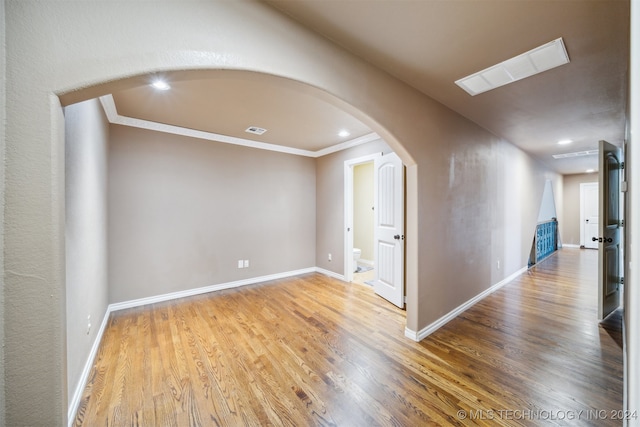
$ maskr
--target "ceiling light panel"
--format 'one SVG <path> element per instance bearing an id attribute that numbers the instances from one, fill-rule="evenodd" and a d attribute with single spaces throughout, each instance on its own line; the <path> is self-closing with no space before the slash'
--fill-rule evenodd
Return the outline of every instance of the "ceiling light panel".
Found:
<path id="1" fill-rule="evenodd" d="M 570 62 L 562 38 L 560 38 L 488 68 L 456 81 L 455 83 L 471 95 L 474 96 L 479 94 L 534 75 Z"/>
<path id="2" fill-rule="evenodd" d="M 583 151 L 570 153 L 560 154 L 556 154 L 552 156 L 555 159 L 569 158 L 586 156 L 595 155 L 596 155 L 600 152 L 597 150 L 586 150 L 588 151 Z"/>

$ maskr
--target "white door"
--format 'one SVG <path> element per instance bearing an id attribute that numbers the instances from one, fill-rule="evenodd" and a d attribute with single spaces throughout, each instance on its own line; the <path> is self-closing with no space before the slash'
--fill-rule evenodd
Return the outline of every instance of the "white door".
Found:
<path id="1" fill-rule="evenodd" d="M 598 241 L 600 245 L 599 254 L 599 298 L 598 313 L 599 319 L 603 319 L 620 306 L 620 285 L 622 281 L 620 265 L 621 252 L 620 239 L 621 216 L 620 201 L 621 153 L 620 149 L 604 141 L 600 141 L 599 183 L 600 187 L 600 221 Z"/>
<path id="2" fill-rule="evenodd" d="M 599 223 L 599 204 L 598 200 L 599 196 L 599 186 L 597 182 L 592 183 L 584 183 L 580 184 L 581 198 L 581 245 L 587 248 L 594 249 L 598 249 Z"/>
<path id="3" fill-rule="evenodd" d="M 376 279 L 374 283 L 374 291 L 379 295 L 399 307 L 404 308 L 404 172 L 401 160 L 394 152 L 375 159 L 374 167 L 375 187 L 375 246 L 374 251 L 376 270 Z"/>

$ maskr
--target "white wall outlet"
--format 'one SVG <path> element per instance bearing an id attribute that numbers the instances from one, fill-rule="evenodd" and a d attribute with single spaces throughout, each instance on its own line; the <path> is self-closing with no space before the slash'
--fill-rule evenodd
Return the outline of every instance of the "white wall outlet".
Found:
<path id="1" fill-rule="evenodd" d="M 244 268 L 244 261 L 242 260 L 238 260 L 238 267 L 239 269 Z"/>
<path id="2" fill-rule="evenodd" d="M 330 252 L 328 255 L 328 261 L 332 261 L 332 255 Z"/>
<path id="3" fill-rule="evenodd" d="M 497 261 L 497 268 L 499 271 L 501 267 L 501 263 L 499 259 Z"/>
<path id="4" fill-rule="evenodd" d="M 87 335 L 89 335 L 91 330 L 91 317 L 92 316 L 88 315 L 88 322 L 87 331 Z"/>
<path id="5" fill-rule="evenodd" d="M 244 260 L 244 268 L 248 268 L 249 266 L 249 260 Z"/>

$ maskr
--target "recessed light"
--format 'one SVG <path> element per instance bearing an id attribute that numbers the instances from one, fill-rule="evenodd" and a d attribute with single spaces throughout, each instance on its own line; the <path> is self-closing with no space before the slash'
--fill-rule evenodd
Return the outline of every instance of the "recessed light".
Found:
<path id="1" fill-rule="evenodd" d="M 164 80 L 158 79 L 154 81 L 153 81 L 151 85 L 153 87 L 158 90 L 162 90 L 163 91 L 168 90 L 170 89 L 170 85 L 166 82 Z"/>
<path id="2" fill-rule="evenodd" d="M 473 96 L 537 74 L 570 62 L 562 37 L 522 54 L 480 71 L 458 80 L 454 82 L 469 94 Z"/>
<path id="3" fill-rule="evenodd" d="M 596 171 L 593 169 L 589 169 L 584 172 L 588 173 L 592 173 Z"/>
<path id="4" fill-rule="evenodd" d="M 350 133 L 349 132 L 345 130 L 342 130 L 337 134 L 341 137 L 346 137 L 350 136 Z"/>
<path id="5" fill-rule="evenodd" d="M 566 145 L 572 143 L 573 141 L 569 139 L 565 139 L 567 140 L 561 140 L 557 142 L 557 144 L 562 145 Z"/>

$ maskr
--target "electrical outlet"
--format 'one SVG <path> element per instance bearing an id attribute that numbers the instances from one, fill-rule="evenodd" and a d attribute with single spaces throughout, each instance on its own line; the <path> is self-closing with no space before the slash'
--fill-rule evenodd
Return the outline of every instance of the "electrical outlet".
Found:
<path id="1" fill-rule="evenodd" d="M 242 260 L 238 260 L 238 267 L 239 269 L 244 268 L 244 261 Z"/>
<path id="2" fill-rule="evenodd" d="M 499 258 L 497 261 L 497 269 L 500 270 L 500 268 L 501 264 Z"/>
<path id="3" fill-rule="evenodd" d="M 87 331 L 87 335 L 89 335 L 91 330 L 91 317 L 92 316 L 88 315 L 88 322 Z"/>
<path id="4" fill-rule="evenodd" d="M 330 252 L 328 255 L 328 261 L 332 261 L 332 255 Z"/>
<path id="5" fill-rule="evenodd" d="M 249 260 L 244 260 L 244 268 L 248 268 L 249 266 Z"/>

